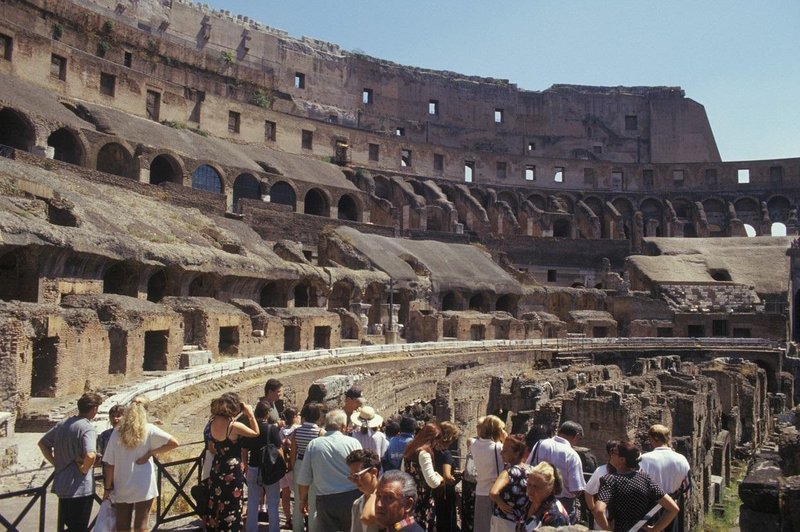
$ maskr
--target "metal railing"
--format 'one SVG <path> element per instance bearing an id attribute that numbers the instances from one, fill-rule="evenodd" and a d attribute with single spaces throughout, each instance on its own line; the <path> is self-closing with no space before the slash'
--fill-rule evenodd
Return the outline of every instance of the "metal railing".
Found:
<path id="1" fill-rule="evenodd" d="M 197 515 L 197 507 L 190 493 L 190 488 L 199 479 L 204 454 L 202 449 L 198 456 L 162 462 L 154 458 L 157 474 L 158 495 L 156 499 L 155 523 L 152 530 L 158 530 L 160 525 L 180 520 L 188 519 Z M 47 496 L 55 474 L 51 473 L 40 486 L 0 494 L 0 501 L 11 500 L 28 501 L 5 515 L 0 509 L 0 526 L 11 532 L 17 532 L 34 530 L 30 522 L 22 523 L 31 515 L 31 511 L 38 505 L 38 512 L 36 530 L 43 532 L 47 531 Z M 95 485 L 102 486 L 103 474 L 98 467 L 94 476 Z M 185 444 L 180 446 L 184 448 L 200 445 L 203 450 L 202 441 Z M 102 498 L 95 493 L 94 499 L 98 506 L 102 503 Z M 94 530 L 95 518 L 90 521 L 89 530 Z"/>

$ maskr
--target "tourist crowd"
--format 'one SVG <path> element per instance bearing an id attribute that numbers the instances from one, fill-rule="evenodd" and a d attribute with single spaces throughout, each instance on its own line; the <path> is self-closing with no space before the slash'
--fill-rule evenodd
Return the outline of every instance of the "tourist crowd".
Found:
<path id="1" fill-rule="evenodd" d="M 421 421 L 408 415 L 386 420 L 365 402 L 361 389 L 355 386 L 346 391 L 342 408 L 328 411 L 322 403 L 309 402 L 299 411 L 284 404 L 282 383 L 272 378 L 265 384 L 264 397 L 252 408 L 233 391 L 211 401 L 210 418 L 204 430 L 206 456 L 202 482 L 194 489 L 205 531 L 259 531 L 259 522 L 267 521 L 270 532 L 281 530 L 279 508 L 283 510 L 285 530 L 317 532 L 439 531 L 526 532 L 545 526 L 565 526 L 577 523 L 581 498 L 599 530 L 665 530 L 675 526 L 679 500 L 689 487 L 689 463 L 670 447 L 670 430 L 664 425 L 653 425 L 648 434 L 652 451 L 642 454 L 633 441 L 612 440 L 607 443 L 608 463 L 597 468 L 587 484 L 576 446 L 584 431 L 579 424 L 566 420 L 553 436 L 546 426 L 535 426 L 525 435 L 507 435 L 503 421 L 493 414 L 479 419 L 476 438 L 470 441 L 462 469 L 452 452 L 462 432 L 453 422 Z M 103 463 L 105 498 L 113 502 L 117 530 L 147 530 L 147 519 L 157 490 L 153 456 L 177 447 L 176 439 L 147 421 L 147 400 L 139 397 L 125 407 L 113 407 L 108 415 L 112 428 L 96 436 L 91 422 L 102 399 L 94 394 L 85 394 L 78 402 L 78 414 L 57 424 L 38 443 L 44 455 L 56 467 L 53 489 L 59 497 L 59 530 L 86 530 L 94 494 L 93 464 Z"/>

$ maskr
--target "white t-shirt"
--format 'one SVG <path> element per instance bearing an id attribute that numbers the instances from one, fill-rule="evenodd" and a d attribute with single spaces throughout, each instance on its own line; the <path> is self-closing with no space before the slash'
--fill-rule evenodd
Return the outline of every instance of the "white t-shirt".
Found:
<path id="1" fill-rule="evenodd" d="M 603 464 L 595 469 L 595 470 L 587 483 L 584 491 L 588 494 L 594 496 L 599 492 L 600 486 L 600 481 L 604 476 L 608 474 L 608 464 Z"/>
<path id="2" fill-rule="evenodd" d="M 557 497 L 574 498 L 576 493 L 581 491 L 585 488 L 585 484 L 580 457 L 567 440 L 559 436 L 555 436 L 540 441 L 537 448 L 528 458 L 528 465 L 535 459 L 537 463 L 544 461 L 551 463 L 562 474 L 563 490 Z"/>
<path id="3" fill-rule="evenodd" d="M 653 481 L 660 486 L 665 493 L 670 494 L 677 491 L 686 477 L 690 469 L 688 461 L 684 456 L 667 447 L 659 447 L 641 456 L 640 467 L 644 472 L 648 474 Z"/>
<path id="4" fill-rule="evenodd" d="M 477 475 L 477 482 L 475 494 L 479 496 L 488 496 L 491 488 L 498 476 L 503 470 L 503 461 L 501 456 L 502 444 L 489 439 L 477 438 L 470 448 L 474 463 Z"/>
<path id="5" fill-rule="evenodd" d="M 366 525 L 361 522 L 361 515 L 362 515 L 365 503 L 365 495 L 362 494 L 359 498 L 354 501 L 351 512 L 351 527 L 350 532 L 378 532 L 379 528 L 375 525 Z"/>
<path id="6" fill-rule="evenodd" d="M 112 434 L 102 461 L 114 466 L 114 487 L 113 498 L 114 502 L 131 503 L 146 501 L 151 499 L 158 495 L 158 490 L 156 478 L 156 468 L 152 457 L 144 464 L 140 465 L 136 464 L 136 460 L 152 450 L 162 446 L 170 440 L 171 436 L 160 428 L 148 423 L 146 427 L 146 435 L 144 441 L 136 448 L 130 449 L 123 445 L 116 429 Z"/>

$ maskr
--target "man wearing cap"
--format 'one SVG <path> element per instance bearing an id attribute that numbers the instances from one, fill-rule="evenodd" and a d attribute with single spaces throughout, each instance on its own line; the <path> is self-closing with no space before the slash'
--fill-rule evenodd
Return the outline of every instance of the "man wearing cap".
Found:
<path id="1" fill-rule="evenodd" d="M 59 497 L 58 514 L 58 531 L 87 531 L 94 498 L 93 466 L 96 456 L 96 431 L 91 421 L 96 415 L 102 399 L 97 393 L 85 393 L 77 400 L 78 414 L 63 420 L 48 431 L 37 443 L 45 459 L 54 466 L 54 476 L 52 490 Z"/>
<path id="2" fill-rule="evenodd" d="M 384 471 L 396 469 L 400 469 L 400 467 L 404 452 L 408 444 L 413 438 L 416 427 L 416 420 L 409 416 L 403 416 L 400 421 L 400 433 L 390 439 L 386 453 L 383 455 L 382 464 Z"/>
<path id="3" fill-rule="evenodd" d="M 375 451 L 378 456 L 382 456 L 386 451 L 388 447 L 388 441 L 385 435 L 379 429 L 383 423 L 383 418 L 375 412 L 374 408 L 370 406 L 364 406 L 350 415 L 350 421 L 353 428 L 351 436 L 360 442 L 363 449 L 367 449 Z"/>
<path id="4" fill-rule="evenodd" d="M 352 414 L 366 404 L 361 387 L 353 384 L 344 394 L 344 405 L 343 409 L 347 417 L 347 426 L 345 431 L 347 434 L 351 434 L 354 427 L 351 422 L 351 418 Z"/>

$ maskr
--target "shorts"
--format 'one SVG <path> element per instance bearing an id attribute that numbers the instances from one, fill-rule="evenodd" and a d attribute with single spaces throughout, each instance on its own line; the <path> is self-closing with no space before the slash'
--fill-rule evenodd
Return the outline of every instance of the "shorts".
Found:
<path id="1" fill-rule="evenodd" d="M 279 485 L 280 489 L 291 489 L 293 485 L 293 471 L 288 471 L 279 481 Z"/>

